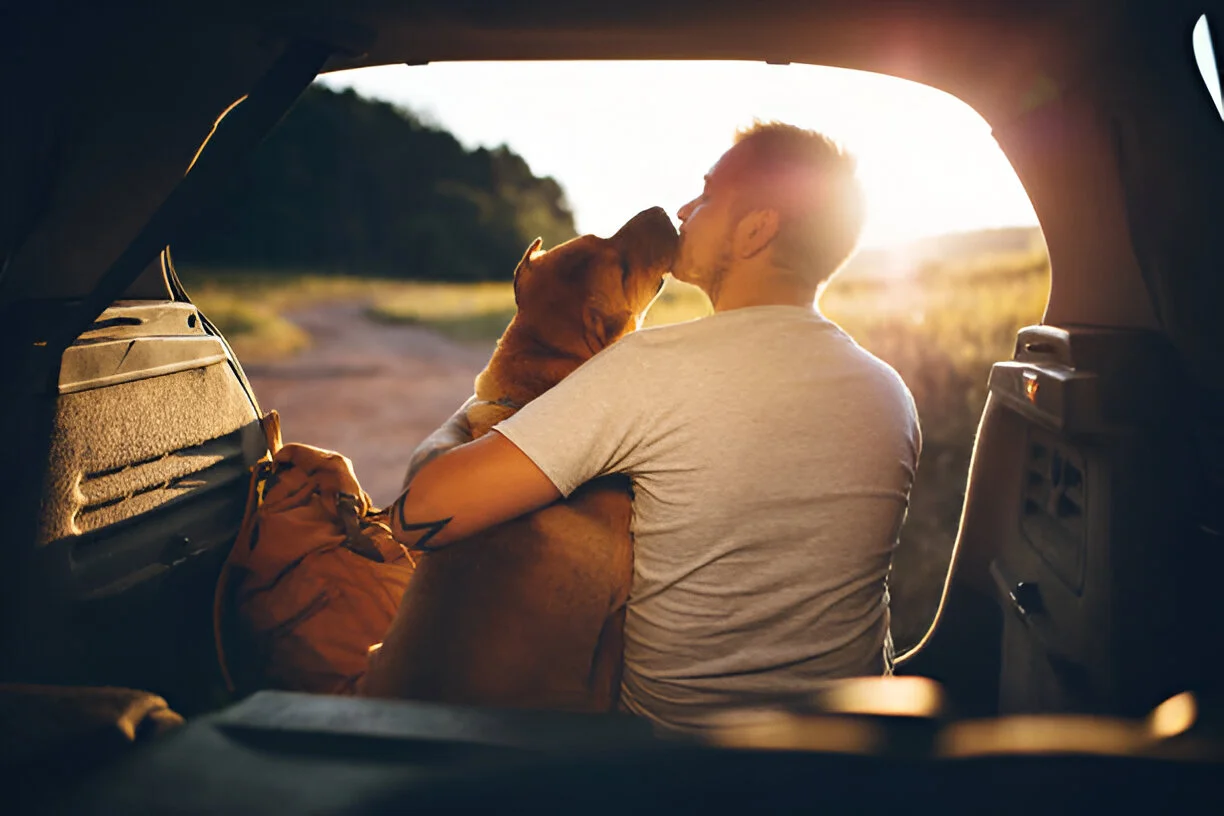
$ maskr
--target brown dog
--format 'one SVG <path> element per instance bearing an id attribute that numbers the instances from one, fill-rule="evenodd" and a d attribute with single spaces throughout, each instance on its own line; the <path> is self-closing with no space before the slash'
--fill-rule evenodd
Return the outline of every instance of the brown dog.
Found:
<path id="1" fill-rule="evenodd" d="M 381 649 L 371 660 L 361 694 L 498 706 L 607 711 L 616 706 L 621 671 L 623 622 L 632 571 L 631 508 L 628 482 L 622 477 L 604 477 L 582 487 L 568 499 L 422 557 Z M 634 217 L 609 240 L 586 234 L 544 253 L 538 240 L 529 248 L 513 276 L 517 312 L 476 383 L 476 396 L 462 415 L 474 439 L 558 382 L 599 351 L 635 328 L 659 291 L 675 251 L 677 235 L 664 210 L 655 207 Z"/>

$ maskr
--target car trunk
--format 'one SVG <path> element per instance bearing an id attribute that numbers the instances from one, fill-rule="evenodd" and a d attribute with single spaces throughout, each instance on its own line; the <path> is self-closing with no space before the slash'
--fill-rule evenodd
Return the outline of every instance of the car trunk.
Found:
<path id="1" fill-rule="evenodd" d="M 163 249 L 219 191 L 216 186 L 331 52 L 329 67 L 469 58 L 725 58 L 805 61 L 893 73 L 955 92 L 986 116 L 1034 201 L 1054 266 L 1045 328 L 1021 336 L 1014 360 L 996 369 L 977 445 L 960 539 L 960 561 L 941 631 L 906 669 L 944 680 L 968 709 L 1140 711 L 1167 690 L 1220 677 L 1212 654 L 1190 654 L 1214 624 L 1191 600 L 1202 570 L 1219 567 L 1220 405 L 1224 376 L 1219 233 L 1213 222 L 1224 197 L 1220 121 L 1192 67 L 1188 30 L 1197 15 L 1189 5 L 1119 11 L 1111 4 L 1087 2 L 1025 10 L 951 2 L 929 4 L 921 15 L 887 3 L 836 11 L 822 4 L 700 7 L 709 27 L 690 26 L 699 4 L 628 3 L 603 13 L 552 2 L 504 13 L 464 4 L 306 4 L 289 14 L 270 5 L 248 12 L 223 3 L 198 11 L 32 11 L 15 49 L 4 54 L 7 75 L 17 76 L 4 167 L 0 294 L 8 447 L 0 511 L 5 569 L 0 659 L 4 679 L 30 682 L 127 685 L 153 690 L 187 713 L 213 706 L 218 688 L 209 625 L 213 580 L 236 530 L 246 493 L 246 469 L 262 452 L 255 401 L 228 346 L 182 295 Z M 196 154 L 221 115 L 245 93 L 252 96 L 221 123 L 247 133 Z"/>

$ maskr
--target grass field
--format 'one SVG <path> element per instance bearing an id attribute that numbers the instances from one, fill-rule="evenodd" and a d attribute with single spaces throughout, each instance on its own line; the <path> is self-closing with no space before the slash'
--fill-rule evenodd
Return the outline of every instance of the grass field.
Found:
<path id="1" fill-rule="evenodd" d="M 934 609 L 959 518 L 968 463 L 991 363 L 1011 358 L 1017 329 L 1040 321 L 1048 291 L 1049 268 L 1043 251 L 985 255 L 944 266 L 925 264 L 914 275 L 886 278 L 846 275 L 835 280 L 822 297 L 821 310 L 847 330 L 860 344 L 893 366 L 904 378 L 915 398 L 923 428 L 924 448 L 892 581 L 895 635 L 899 649 L 919 637 Z M 458 341 L 488 344 L 502 332 L 514 311 L 511 284 L 452 285 L 301 276 L 289 278 L 234 272 L 223 275 L 184 276 L 194 299 L 230 340 L 242 360 L 284 356 L 309 341 L 282 313 L 316 301 L 340 298 L 366 298 L 373 319 L 428 326 Z M 698 290 L 670 281 L 646 320 L 648 326 L 690 319 L 709 313 L 709 303 Z"/>

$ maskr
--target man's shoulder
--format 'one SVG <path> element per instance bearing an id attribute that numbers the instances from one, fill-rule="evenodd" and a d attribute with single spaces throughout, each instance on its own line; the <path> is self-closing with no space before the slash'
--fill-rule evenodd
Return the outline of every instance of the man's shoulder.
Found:
<path id="1" fill-rule="evenodd" d="M 633 340 L 639 343 L 663 343 L 668 342 L 675 338 L 703 330 L 709 323 L 711 315 L 684 321 L 642 328 L 628 335 L 626 339 Z"/>
<path id="2" fill-rule="evenodd" d="M 628 334 L 614 344 L 603 351 L 600 355 L 608 355 L 615 350 L 618 356 L 640 354 L 675 347 L 682 347 L 686 341 L 702 331 L 704 327 L 700 324 L 707 318 L 699 318 L 694 320 L 639 329 Z"/>
<path id="3" fill-rule="evenodd" d="M 908 385 L 898 371 L 886 361 L 863 349 L 862 353 L 865 363 L 864 370 L 870 372 L 863 380 L 869 387 L 870 398 L 876 406 L 891 405 L 896 418 L 904 420 L 907 429 L 914 439 L 916 447 L 921 448 L 921 433 L 919 419 L 915 401 Z"/>
<path id="4" fill-rule="evenodd" d="M 899 406 L 913 412 L 914 401 L 908 385 L 898 371 L 889 363 L 863 347 L 851 339 L 852 349 L 849 357 L 850 363 L 856 373 L 855 381 L 872 392 L 879 399 L 888 399 L 896 402 Z"/>

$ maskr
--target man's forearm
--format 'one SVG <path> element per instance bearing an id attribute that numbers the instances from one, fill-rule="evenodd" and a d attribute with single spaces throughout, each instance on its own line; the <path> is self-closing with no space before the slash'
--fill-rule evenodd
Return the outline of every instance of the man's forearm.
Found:
<path id="1" fill-rule="evenodd" d="M 453 517 L 444 518 L 432 521 L 409 521 L 409 487 L 393 504 L 391 508 L 392 533 L 394 538 L 408 549 L 420 551 L 430 551 L 445 545 L 445 541 L 435 541 L 452 521 Z"/>

